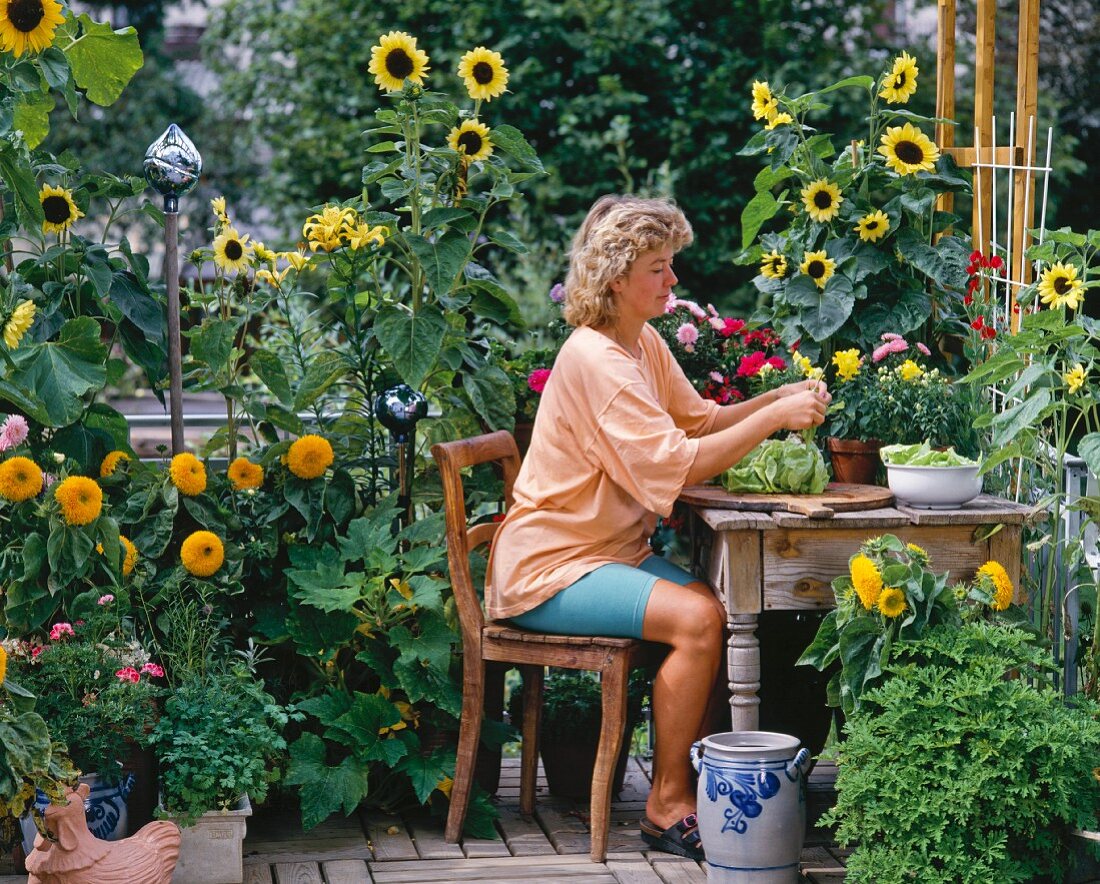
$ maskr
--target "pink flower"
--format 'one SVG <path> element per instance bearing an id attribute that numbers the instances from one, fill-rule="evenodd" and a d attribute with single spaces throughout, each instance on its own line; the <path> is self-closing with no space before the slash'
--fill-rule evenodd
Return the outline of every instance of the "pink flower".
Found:
<path id="1" fill-rule="evenodd" d="M 125 667 L 115 672 L 117 678 L 123 681 L 128 681 L 137 684 L 140 680 L 140 674 L 134 667 Z"/>
<path id="2" fill-rule="evenodd" d="M 722 334 L 725 330 L 725 320 L 722 319 L 716 316 L 712 316 L 708 318 L 708 322 L 710 325 L 717 333 Z"/>
<path id="3" fill-rule="evenodd" d="M 25 418 L 19 415 L 9 415 L 0 428 L 0 451 L 13 448 L 25 441 L 29 432 L 29 427 Z"/>
<path id="4" fill-rule="evenodd" d="M 536 369 L 531 372 L 527 378 L 527 382 L 529 389 L 536 393 L 541 394 L 544 390 L 552 369 L 544 369 Z"/>
<path id="5" fill-rule="evenodd" d="M 908 348 L 908 343 L 902 338 L 898 337 L 888 341 L 873 351 L 872 360 L 874 363 L 878 363 L 888 355 L 895 353 L 905 352 Z"/>
<path id="6" fill-rule="evenodd" d="M 713 305 L 708 303 L 706 308 L 709 315 L 713 319 L 719 318 L 719 313 Z"/>
<path id="7" fill-rule="evenodd" d="M 109 604 L 116 600 L 113 594 L 108 593 L 101 596 L 97 601 L 97 605 L 103 606 Z"/>
<path id="8" fill-rule="evenodd" d="M 44 646 L 40 645 L 36 645 L 31 648 L 30 653 L 32 659 L 36 659 L 44 650 Z"/>
<path id="9" fill-rule="evenodd" d="M 727 338 L 739 333 L 745 326 L 745 320 L 730 318 L 724 318 L 724 327 L 718 332 L 722 337 Z"/>
<path id="10" fill-rule="evenodd" d="M 57 642 L 64 635 L 74 636 L 75 633 L 72 625 L 66 622 L 60 622 L 53 625 L 50 631 L 50 639 Z"/>
<path id="11" fill-rule="evenodd" d="M 670 296 L 670 301 L 673 310 L 682 307 L 686 309 L 697 319 L 701 320 L 707 318 L 707 312 L 695 302 L 684 299 L 677 299 Z"/>
<path id="12" fill-rule="evenodd" d="M 901 335 L 894 333 L 883 333 L 880 339 L 885 342 L 893 341 L 901 339 L 902 337 Z"/>
<path id="13" fill-rule="evenodd" d="M 763 351 L 756 351 L 743 357 L 740 361 L 737 371 L 738 377 L 748 377 L 757 375 L 762 367 L 765 363 L 766 358 Z"/>
<path id="14" fill-rule="evenodd" d="M 711 371 L 709 374 L 710 379 L 716 383 L 721 384 L 725 383 L 725 378 L 720 372 L 716 371 Z"/>
<path id="15" fill-rule="evenodd" d="M 163 668 L 157 664 L 149 662 L 141 666 L 141 673 L 149 675 L 156 678 L 163 678 L 165 674 Z"/>
<path id="16" fill-rule="evenodd" d="M 931 351 L 927 346 L 921 342 L 917 342 L 915 345 L 918 350 L 925 356 L 931 356 Z"/>
<path id="17" fill-rule="evenodd" d="M 550 289 L 549 296 L 550 300 L 559 304 L 564 302 L 565 298 L 565 289 L 563 284 L 557 283 Z"/>
<path id="18" fill-rule="evenodd" d="M 698 330 L 692 323 L 683 323 L 677 330 L 676 337 L 679 342 L 686 347 L 691 347 L 697 342 L 699 335 Z"/>
<path id="19" fill-rule="evenodd" d="M 777 356 L 772 356 L 766 360 L 766 364 L 770 365 L 774 368 L 781 371 L 787 369 L 787 364 L 785 360 Z"/>

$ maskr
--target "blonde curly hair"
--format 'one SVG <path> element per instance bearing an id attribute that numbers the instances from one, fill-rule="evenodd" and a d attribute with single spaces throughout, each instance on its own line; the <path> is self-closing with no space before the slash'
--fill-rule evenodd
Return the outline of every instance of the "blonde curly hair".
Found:
<path id="1" fill-rule="evenodd" d="M 693 232 L 682 211 L 670 201 L 629 196 L 603 196 L 594 204 L 574 237 L 570 254 L 570 265 L 565 284 L 564 320 L 572 326 L 604 327 L 614 323 L 618 316 L 618 305 L 610 285 L 612 281 L 627 274 L 641 252 L 669 247 L 676 253 L 692 242 Z"/>

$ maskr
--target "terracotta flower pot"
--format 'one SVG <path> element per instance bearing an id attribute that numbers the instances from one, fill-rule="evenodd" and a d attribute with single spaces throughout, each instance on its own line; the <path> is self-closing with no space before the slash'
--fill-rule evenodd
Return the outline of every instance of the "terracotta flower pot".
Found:
<path id="1" fill-rule="evenodd" d="M 856 440 L 828 437 L 826 441 L 832 464 L 834 478 L 836 482 L 850 484 L 876 484 L 876 476 L 881 465 L 879 451 L 883 443 L 877 440 L 866 442 Z"/>

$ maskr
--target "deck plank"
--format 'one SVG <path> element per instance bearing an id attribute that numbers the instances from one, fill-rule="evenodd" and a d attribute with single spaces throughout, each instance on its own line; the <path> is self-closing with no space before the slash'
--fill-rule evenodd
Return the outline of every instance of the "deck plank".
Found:
<path id="1" fill-rule="evenodd" d="M 361 813 L 360 818 L 373 852 L 373 858 L 378 861 L 417 859 L 419 855 L 404 822 L 400 817 L 375 811 Z"/>
<path id="2" fill-rule="evenodd" d="M 662 880 L 657 873 L 641 854 L 620 858 L 609 856 L 606 864 L 619 884 L 663 884 Z"/>
<path id="3" fill-rule="evenodd" d="M 326 884 L 369 884 L 372 879 L 365 861 L 359 860 L 340 860 L 323 863 L 321 867 Z"/>
<path id="4" fill-rule="evenodd" d="M 706 884 L 707 876 L 703 868 L 697 863 L 691 860 L 655 851 L 646 851 L 645 855 L 655 871 L 665 884 Z"/>
<path id="5" fill-rule="evenodd" d="M 516 807 L 503 806 L 499 808 L 500 816 L 498 824 L 509 851 L 515 856 L 531 856 L 553 854 L 557 853 L 546 834 L 533 816 L 521 814 Z"/>
<path id="6" fill-rule="evenodd" d="M 245 864 L 264 864 L 308 862 L 319 862 L 344 859 L 371 859 L 372 854 L 361 824 L 356 816 L 350 818 L 334 816 L 307 832 L 303 832 L 298 815 L 276 816 L 267 813 L 250 821 L 243 847 Z"/>
<path id="7" fill-rule="evenodd" d="M 276 863 L 274 867 L 276 884 L 324 884 L 319 865 L 314 862 L 295 862 L 293 863 Z"/>
<path id="8" fill-rule="evenodd" d="M 273 884 L 272 872 L 270 864 L 264 863 L 257 863 L 253 864 L 246 864 L 243 868 L 243 884 Z"/>
<path id="9" fill-rule="evenodd" d="M 442 827 L 438 821 L 431 819 L 426 813 L 407 817 L 406 824 L 420 860 L 464 859 L 465 855 L 460 844 L 453 844 L 445 841 Z"/>
<path id="10" fill-rule="evenodd" d="M 508 857 L 472 859 L 382 863 L 371 864 L 371 873 L 376 884 L 418 884 L 422 882 L 493 881 L 518 881 L 537 876 L 540 884 L 565 878 L 572 882 L 598 879 L 613 883 L 614 877 L 604 864 L 592 863 L 587 856 L 560 857 L 556 856 L 530 857 Z"/>

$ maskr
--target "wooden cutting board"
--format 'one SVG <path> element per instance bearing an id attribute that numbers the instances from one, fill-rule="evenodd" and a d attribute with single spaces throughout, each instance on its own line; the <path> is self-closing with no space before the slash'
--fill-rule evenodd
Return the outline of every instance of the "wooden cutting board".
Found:
<path id="1" fill-rule="evenodd" d="M 886 488 L 869 485 L 837 483 L 830 483 L 823 494 L 787 494 L 729 493 L 718 485 L 692 485 L 684 488 L 678 500 L 689 505 L 721 509 L 732 509 L 767 512 L 785 511 L 803 515 L 812 518 L 830 518 L 837 512 L 859 511 L 889 507 L 894 503 L 894 495 Z"/>

